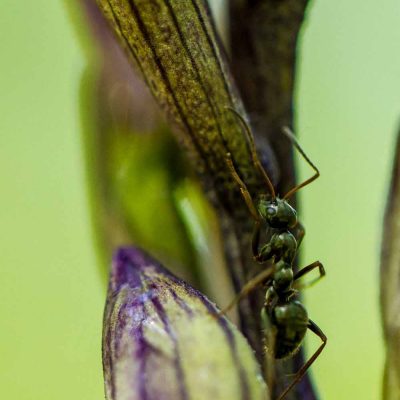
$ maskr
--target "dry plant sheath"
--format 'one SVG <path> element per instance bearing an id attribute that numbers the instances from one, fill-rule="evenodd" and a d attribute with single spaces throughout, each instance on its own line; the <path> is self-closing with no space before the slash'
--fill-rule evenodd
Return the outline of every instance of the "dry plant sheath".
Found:
<path id="1" fill-rule="evenodd" d="M 226 154 L 230 154 L 235 169 L 245 181 L 250 195 L 254 196 L 265 191 L 263 178 L 251 163 L 251 156 L 241 124 L 228 109 L 233 109 L 245 117 L 241 100 L 233 83 L 206 4 L 203 0 L 182 1 L 152 0 L 96 0 L 137 71 L 146 82 L 155 99 L 167 116 L 203 183 L 211 200 L 218 208 L 221 227 L 224 233 L 226 256 L 236 291 L 240 290 L 248 280 L 260 271 L 260 267 L 251 260 L 251 243 L 252 221 L 229 168 L 226 163 Z M 281 172 L 277 166 L 267 139 L 264 142 L 260 153 L 265 169 L 279 189 L 293 187 L 294 177 L 291 158 L 291 143 L 283 139 L 283 145 L 268 130 L 267 136 L 274 142 Z M 240 304 L 241 327 L 260 360 L 264 360 L 259 313 L 263 303 L 263 291 L 256 291 Z M 293 59 L 289 59 L 285 84 L 281 95 L 285 97 L 283 119 L 273 117 L 274 126 L 281 123 L 290 124 L 292 115 Z M 311 399 L 315 397 L 309 383 L 303 381 L 286 399 Z M 288 364 L 285 370 L 278 366 L 278 388 L 287 386 L 285 374 L 298 370 L 298 366 L 292 367 Z M 302 18 L 299 18 L 290 40 L 291 50 L 294 54 L 297 32 Z M 269 113 L 265 106 L 260 115 L 264 116 Z M 290 2 L 283 2 L 290 9 Z M 278 182 L 279 171 L 282 177 Z M 268 90 L 268 83 L 263 88 Z"/>
<path id="2" fill-rule="evenodd" d="M 240 127 L 226 110 L 227 106 L 242 109 L 239 99 L 233 95 L 233 89 L 227 78 L 227 72 L 219 50 L 215 45 L 214 34 L 204 7 L 200 7 L 195 1 L 191 2 L 169 1 L 149 1 L 99 0 L 99 4 L 134 61 L 157 101 L 168 115 L 172 123 L 177 126 L 183 144 L 197 162 L 197 171 L 209 178 L 214 175 L 216 181 L 226 176 L 222 155 L 229 151 L 240 159 L 247 153 Z"/>
<path id="3" fill-rule="evenodd" d="M 211 23 L 208 9 L 202 1 L 183 2 L 179 1 L 132 1 L 100 0 L 98 2 L 133 63 L 144 78 L 157 101 L 164 110 L 175 127 L 180 141 L 186 149 L 196 169 L 206 186 L 210 195 L 221 211 L 228 214 L 228 218 L 221 218 L 227 232 L 225 244 L 227 248 L 226 253 L 237 291 L 258 271 L 248 258 L 251 230 L 251 225 L 246 208 L 231 177 L 225 162 L 225 156 L 229 151 L 240 173 L 245 176 L 251 193 L 258 193 L 262 187 L 262 180 L 251 165 L 250 157 L 241 125 L 228 109 L 230 107 L 242 112 L 241 102 L 237 96 L 221 51 L 217 44 L 214 28 Z M 242 325 L 246 335 L 261 358 L 262 351 L 258 315 L 262 302 L 261 298 L 253 304 L 251 299 L 243 301 L 241 305 L 242 313 Z"/>
<path id="4" fill-rule="evenodd" d="M 383 386 L 383 400 L 395 400 L 400 398 L 400 349 L 399 345 L 400 341 L 400 295 L 400 133 L 397 141 L 396 152 L 392 174 L 392 178 L 384 222 L 381 261 L 381 288 L 380 292 L 382 319 L 386 351 L 385 372 Z"/>

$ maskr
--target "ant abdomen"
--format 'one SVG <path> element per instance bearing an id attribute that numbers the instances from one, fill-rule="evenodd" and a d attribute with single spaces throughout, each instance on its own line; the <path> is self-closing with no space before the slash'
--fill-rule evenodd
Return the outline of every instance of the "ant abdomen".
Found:
<path id="1" fill-rule="evenodd" d="M 267 350 L 277 359 L 282 359 L 293 356 L 299 349 L 308 328 L 309 320 L 307 312 L 303 305 L 298 301 L 294 300 L 287 303 L 275 306 L 269 313 L 272 325 L 276 328 L 274 337 L 272 343 L 268 343 L 268 337 L 266 344 L 267 349 L 271 345 L 274 347 Z"/>

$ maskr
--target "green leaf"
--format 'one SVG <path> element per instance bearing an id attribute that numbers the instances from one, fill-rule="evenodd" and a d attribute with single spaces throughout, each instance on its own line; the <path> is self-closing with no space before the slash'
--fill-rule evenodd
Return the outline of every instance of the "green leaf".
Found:
<path id="1" fill-rule="evenodd" d="M 384 231 L 382 243 L 381 268 L 381 282 L 380 295 L 383 327 L 386 346 L 386 356 L 385 371 L 383 387 L 383 400 L 396 400 L 400 398 L 400 322 L 399 318 L 400 312 L 400 131 L 399 133 L 392 175 L 392 180 L 389 194 L 384 223 Z"/>
<path id="2" fill-rule="evenodd" d="M 97 0 L 111 26 L 134 63 L 144 78 L 158 103 L 167 114 L 181 141 L 189 153 L 196 167 L 197 172 L 210 182 L 215 190 L 220 193 L 227 189 L 223 183 L 232 181 L 225 161 L 227 151 L 231 154 L 246 175 L 246 180 L 250 185 L 257 181 L 239 121 L 227 108 L 233 108 L 244 114 L 243 108 L 230 78 L 208 11 L 203 1 L 176 1 L 155 0 L 151 1 L 105 0 Z"/>

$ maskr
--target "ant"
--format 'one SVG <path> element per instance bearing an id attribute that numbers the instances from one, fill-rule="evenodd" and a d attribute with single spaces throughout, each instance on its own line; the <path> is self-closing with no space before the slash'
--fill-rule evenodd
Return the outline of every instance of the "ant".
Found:
<path id="1" fill-rule="evenodd" d="M 311 264 L 294 273 L 292 266 L 299 245 L 304 235 L 304 229 L 298 221 L 296 210 L 288 203 L 288 199 L 301 188 L 309 184 L 319 177 L 319 171 L 304 152 L 288 127 L 282 129 L 302 156 L 315 172 L 313 176 L 293 188 L 281 198 L 276 195 L 273 185 L 269 177 L 258 158 L 253 138 L 249 128 L 245 120 L 235 109 L 228 108 L 240 121 L 244 127 L 250 149 L 253 164 L 263 178 L 269 190 L 271 198 L 267 199 L 266 194 L 260 195 L 256 207 L 245 184 L 235 169 L 230 153 L 227 154 L 226 162 L 231 174 L 238 186 L 246 204 L 255 222 L 252 243 L 253 258 L 259 263 L 272 261 L 273 265 L 261 272 L 247 283 L 236 297 L 221 313 L 223 315 L 243 298 L 261 285 L 265 285 L 266 291 L 265 298 L 261 313 L 262 326 L 265 333 L 264 338 L 267 352 L 275 359 L 283 359 L 291 357 L 299 350 L 308 328 L 321 339 L 322 343 L 316 351 L 295 375 L 294 379 L 277 400 L 282 400 L 288 393 L 303 377 L 308 369 L 321 353 L 327 342 L 327 338 L 321 330 L 308 316 L 306 309 L 299 301 L 294 299 L 298 291 L 294 287 L 296 281 L 316 268 L 319 268 L 319 276 L 307 285 L 311 285 L 324 276 L 325 272 L 323 265 L 318 261 Z M 267 243 L 260 247 L 260 232 L 262 223 L 273 230 L 273 234 Z M 299 228 L 298 239 L 289 231 L 295 227 Z"/>

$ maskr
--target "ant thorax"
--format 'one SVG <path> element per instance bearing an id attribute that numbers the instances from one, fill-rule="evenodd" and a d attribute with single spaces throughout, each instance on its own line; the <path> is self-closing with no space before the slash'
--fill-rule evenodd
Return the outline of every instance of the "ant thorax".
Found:
<path id="1" fill-rule="evenodd" d="M 269 240 L 259 251 L 259 256 L 260 260 L 269 260 L 274 259 L 275 262 L 282 260 L 291 265 L 296 254 L 297 248 L 297 241 L 292 233 L 286 230 L 282 230 L 272 235 Z"/>
<path id="2" fill-rule="evenodd" d="M 271 228 L 280 229 L 289 229 L 295 227 L 297 223 L 297 214 L 295 209 L 289 204 L 287 200 L 276 197 L 270 200 L 262 198 L 258 200 L 257 209 L 261 216 Z"/>

